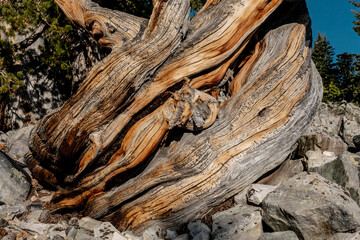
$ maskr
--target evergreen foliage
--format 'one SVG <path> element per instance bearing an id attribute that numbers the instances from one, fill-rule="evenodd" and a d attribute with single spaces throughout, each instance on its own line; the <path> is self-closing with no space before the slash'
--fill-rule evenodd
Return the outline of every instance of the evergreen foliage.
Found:
<path id="1" fill-rule="evenodd" d="M 314 43 L 312 58 L 323 80 L 324 94 L 323 101 L 339 102 L 344 100 L 358 104 L 360 103 L 360 77 L 359 73 L 360 63 L 360 55 L 347 53 L 338 54 L 336 57 L 336 61 L 334 64 L 334 49 L 331 45 L 325 34 L 324 35 L 318 34 L 317 38 Z"/>
<path id="2" fill-rule="evenodd" d="M 14 97 L 17 90 L 24 85 L 24 76 L 34 75 L 37 76 L 46 76 L 49 80 L 54 82 L 57 90 L 68 91 L 63 94 L 65 99 L 71 95 L 72 75 L 72 69 L 71 64 L 84 46 L 89 44 L 88 37 L 84 37 L 84 32 L 79 29 L 74 29 L 71 23 L 62 12 L 53 0 L 0 0 L 0 31 L 2 32 L 0 36 L 0 98 Z M 151 15 L 152 7 L 150 0 L 123 0 L 119 1 L 93 0 L 97 3 L 104 7 L 122 11 L 142 17 L 147 18 Z M 194 11 L 198 11 L 206 0 L 190 0 Z M 44 40 L 39 49 L 28 48 L 40 38 Z M 16 41 L 20 36 L 27 36 L 23 41 Z"/>
<path id="3" fill-rule="evenodd" d="M 337 78 L 339 82 L 342 96 L 342 100 L 346 100 L 348 102 L 354 102 L 358 104 L 360 103 L 360 55 L 347 53 L 337 54 L 336 70 L 337 74 Z"/>
<path id="4" fill-rule="evenodd" d="M 333 62 L 333 58 L 335 54 L 334 52 L 334 48 L 332 47 L 325 34 L 323 36 L 319 33 L 315 41 L 312 54 L 312 58 L 321 76 L 323 81 L 324 91 L 324 101 L 339 101 L 341 97 L 341 92 L 339 88 L 339 85 L 336 79 L 335 69 L 335 65 Z"/>
<path id="5" fill-rule="evenodd" d="M 194 11 L 198 12 L 201 8 L 206 2 L 206 0 L 191 0 L 191 7 Z"/>
<path id="6" fill-rule="evenodd" d="M 358 10 L 353 10 L 353 12 L 357 20 L 353 22 L 355 26 L 353 28 L 360 36 L 360 2 L 354 0 L 350 0 L 350 1 L 357 9 Z"/>
<path id="7" fill-rule="evenodd" d="M 72 69 L 71 64 L 82 47 L 88 43 L 83 36 L 84 32 L 78 29 L 74 29 L 72 25 L 53 0 L 2 0 L 0 6 L 0 98 L 14 97 L 19 88 L 24 85 L 25 77 L 31 75 L 38 76 L 42 75 L 54 82 L 57 89 L 67 89 L 68 93 L 64 95 L 65 99 L 70 96 L 72 80 Z M 318 70 L 323 79 L 324 91 L 324 101 L 338 101 L 345 100 L 359 103 L 360 94 L 359 77 L 360 57 L 356 54 L 343 53 L 338 55 L 335 64 L 333 60 L 335 54 L 333 48 L 325 35 L 318 34 L 314 44 L 312 56 Z M 115 1 L 95 0 L 100 6 L 127 12 L 142 17 L 148 18 L 151 14 L 152 9 L 150 0 L 131 0 Z M 191 0 L 191 6 L 194 13 L 200 10 L 206 0 Z M 360 11 L 353 11 L 357 20 L 354 24 L 354 29 L 360 36 Z M 41 37 L 44 41 L 38 49 L 28 48 Z M 349 1 L 359 10 L 360 2 L 353 0 Z"/>
<path id="8" fill-rule="evenodd" d="M 15 96 L 15 91 L 24 84 L 24 76 L 29 74 L 32 75 L 47 74 L 51 80 L 55 77 L 62 80 L 56 82 L 61 83 L 58 87 L 63 87 L 71 81 L 71 60 L 75 57 L 72 48 L 72 40 L 78 35 L 78 31 L 74 30 L 71 24 L 52 0 L 35 0 L 31 1 L 27 0 L 5 0 L 0 6 L 0 28 L 1 32 L 0 47 L 1 96 Z M 40 36 L 44 41 L 38 49 L 29 47 L 40 39 Z"/>

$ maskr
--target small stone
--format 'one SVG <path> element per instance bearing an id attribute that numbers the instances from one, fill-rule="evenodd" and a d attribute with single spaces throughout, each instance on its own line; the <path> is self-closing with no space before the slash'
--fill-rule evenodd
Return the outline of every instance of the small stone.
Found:
<path id="1" fill-rule="evenodd" d="M 4 153 L 0 151 L 0 200 L 1 201 L 9 205 L 15 205 L 19 203 L 23 203 L 27 197 L 30 191 L 31 186 L 30 179 L 29 175 L 14 162 L 9 156 Z"/>
<path id="2" fill-rule="evenodd" d="M 74 240 L 77 234 L 78 231 L 79 230 L 73 227 L 68 227 L 70 228 L 67 228 L 65 232 L 67 236 L 68 239 L 70 240 Z"/>
<path id="3" fill-rule="evenodd" d="M 200 233 L 196 235 L 193 239 L 194 240 L 210 240 L 210 234 L 208 234 L 204 232 L 200 232 Z"/>
<path id="4" fill-rule="evenodd" d="M 8 232 L 7 235 L 6 235 L 1 239 L 4 240 L 16 240 L 16 233 L 12 232 Z"/>
<path id="5" fill-rule="evenodd" d="M 52 238 L 49 239 L 53 240 L 65 240 L 65 238 L 59 235 L 57 235 Z"/>
<path id="6" fill-rule="evenodd" d="M 7 206 L 9 205 L 4 205 L 0 206 L 0 218 L 2 218 L 6 220 L 12 220 L 16 217 L 19 217 L 23 215 L 27 210 L 25 206 L 23 205 Z"/>
<path id="7" fill-rule="evenodd" d="M 120 234 L 130 240 L 144 240 L 140 237 L 135 236 L 133 232 L 129 231 L 124 231 L 126 232 L 123 232 Z"/>
<path id="8" fill-rule="evenodd" d="M 359 240 L 360 238 L 360 231 L 353 233 L 339 233 L 335 234 L 330 238 L 328 239 L 331 240 Z"/>
<path id="9" fill-rule="evenodd" d="M 1 131 L 0 132 L 0 142 L 2 143 L 6 143 L 8 138 L 8 135 L 5 133 Z"/>
<path id="10" fill-rule="evenodd" d="M 351 103 L 347 103 L 345 111 L 345 115 L 342 120 L 342 130 L 340 134 L 341 136 L 347 144 L 351 147 L 355 147 L 353 140 L 354 136 L 360 135 L 360 108 Z"/>
<path id="11" fill-rule="evenodd" d="M 129 240 L 129 239 L 117 232 L 114 232 L 112 236 L 111 240 Z"/>
<path id="12" fill-rule="evenodd" d="M 336 157 L 334 152 L 324 151 L 323 154 L 325 157 L 335 158 Z"/>
<path id="13" fill-rule="evenodd" d="M 190 238 L 189 234 L 183 234 L 181 235 L 180 235 L 173 240 L 189 240 Z"/>
<path id="14" fill-rule="evenodd" d="M 99 225 L 103 222 L 90 218 L 91 217 L 84 217 L 79 220 L 79 227 L 91 232 L 93 232 L 96 227 L 101 226 Z"/>
<path id="15" fill-rule="evenodd" d="M 148 228 L 142 233 L 143 240 L 157 240 L 164 239 L 165 235 L 165 234 L 159 226 L 153 226 Z"/>
<path id="16" fill-rule="evenodd" d="M 234 197 L 234 202 L 238 205 L 247 205 L 247 194 L 250 187 L 251 186 L 248 186 L 246 187 L 237 194 Z"/>
<path id="17" fill-rule="evenodd" d="M 76 231 L 76 235 L 74 239 L 75 240 L 88 240 L 93 239 L 95 238 L 93 234 L 87 230 L 85 229 L 79 229 Z"/>
<path id="18" fill-rule="evenodd" d="M 190 234 L 193 238 L 194 237 L 200 233 L 203 232 L 206 234 L 210 234 L 211 232 L 210 228 L 205 224 L 203 223 L 199 220 L 198 220 L 194 222 L 190 222 L 187 227 L 190 232 Z"/>
<path id="19" fill-rule="evenodd" d="M 116 232 L 120 234 L 120 232 L 109 222 L 104 222 L 99 225 L 99 226 L 94 228 L 94 234 L 95 238 L 100 238 L 105 240 L 109 240 L 112 239 L 114 233 Z"/>
<path id="20" fill-rule="evenodd" d="M 176 238 L 177 236 L 178 238 L 178 235 L 176 231 L 168 230 L 166 230 L 166 239 L 172 240 Z"/>
<path id="21" fill-rule="evenodd" d="M 263 233 L 259 239 L 257 240 L 298 240 L 298 238 L 294 231 L 284 231 L 282 232 L 267 232 Z"/>
<path id="22" fill-rule="evenodd" d="M 41 216 L 43 213 L 43 211 L 41 210 L 35 210 L 37 211 L 29 212 L 29 213 L 26 217 L 26 221 L 29 223 L 35 222 L 39 222 L 39 220 Z"/>
<path id="23" fill-rule="evenodd" d="M 277 188 L 277 186 L 266 185 L 262 184 L 252 184 L 249 189 L 247 194 L 247 198 L 248 202 L 252 203 L 256 205 L 260 205 L 263 200 L 267 195 L 267 194 L 271 192 Z"/>
<path id="24" fill-rule="evenodd" d="M 76 228 L 79 228 L 79 219 L 74 217 L 70 219 L 68 224 L 70 224 L 68 225 Z"/>
<path id="25" fill-rule="evenodd" d="M 336 155 L 326 156 L 330 154 L 325 155 L 319 151 L 308 151 L 306 154 L 307 161 L 307 165 L 308 169 L 310 169 L 322 166 L 327 163 L 332 161 L 336 159 Z"/>
<path id="26" fill-rule="evenodd" d="M 33 129 L 35 125 L 29 125 L 29 126 L 15 130 L 7 132 L 8 137 L 7 142 L 8 150 L 9 148 L 8 155 L 11 157 L 22 164 L 25 164 L 25 157 L 24 159 L 25 154 L 29 151 L 28 141 L 30 134 L 31 130 Z"/>
<path id="27" fill-rule="evenodd" d="M 41 236 L 45 236 L 48 231 L 54 224 L 35 223 L 35 222 L 30 223 L 26 222 L 20 221 L 17 219 L 16 219 L 11 223 L 22 229 L 26 231 L 29 231 L 37 234 Z"/>
<path id="28" fill-rule="evenodd" d="M 244 206 L 239 205 L 221 212 L 216 213 L 212 217 L 213 222 L 212 229 L 212 239 L 217 240 L 221 240 L 225 239 L 230 240 L 243 240 L 258 239 L 263 232 L 262 228 L 262 224 L 261 209 L 257 207 L 249 206 Z"/>

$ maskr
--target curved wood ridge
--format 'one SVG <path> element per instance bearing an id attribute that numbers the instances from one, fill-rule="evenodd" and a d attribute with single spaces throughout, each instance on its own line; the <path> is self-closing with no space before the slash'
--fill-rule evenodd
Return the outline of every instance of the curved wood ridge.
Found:
<path id="1" fill-rule="evenodd" d="M 132 40 L 144 30 L 147 24 L 147 20 L 125 13 L 108 9 L 101 8 L 99 5 L 89 0 L 54 0 L 56 2 L 72 22 L 88 30 L 98 42 L 100 46 L 110 48 L 120 46 Z"/>
<path id="2" fill-rule="evenodd" d="M 60 109 L 46 116 L 33 131 L 30 138 L 30 153 L 26 161 L 34 176 L 44 185 L 59 189 L 53 200 L 52 209 L 84 209 L 84 213 L 93 217 L 111 221 L 121 230 L 130 229 L 139 232 L 153 224 L 159 224 L 169 229 L 202 216 L 212 207 L 217 205 L 280 164 L 290 152 L 292 146 L 311 120 L 321 100 L 321 80 L 311 60 L 311 34 L 309 17 L 304 1 L 261 0 L 224 0 L 209 1 L 196 17 L 189 21 L 189 2 L 181 0 L 153 1 L 154 11 L 145 29 L 138 28 L 123 41 L 111 41 L 112 53 L 95 66 L 76 94 L 69 99 Z M 86 28 L 90 10 L 94 19 L 106 12 L 88 1 L 56 0 L 71 20 Z M 80 9 L 80 13 L 71 13 L 70 8 Z M 110 39 L 107 34 L 103 34 L 104 39 Z"/>

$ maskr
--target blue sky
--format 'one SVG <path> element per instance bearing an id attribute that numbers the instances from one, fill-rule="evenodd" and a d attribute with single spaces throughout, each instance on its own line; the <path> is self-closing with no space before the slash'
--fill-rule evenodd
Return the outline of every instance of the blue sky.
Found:
<path id="1" fill-rule="evenodd" d="M 351 10 L 356 8 L 347 0 L 306 0 L 312 22 L 313 37 L 315 41 L 318 32 L 325 33 L 332 46 L 335 48 L 335 53 L 337 54 L 345 52 L 354 53 L 360 54 L 360 36 L 352 29 L 355 18 Z"/>

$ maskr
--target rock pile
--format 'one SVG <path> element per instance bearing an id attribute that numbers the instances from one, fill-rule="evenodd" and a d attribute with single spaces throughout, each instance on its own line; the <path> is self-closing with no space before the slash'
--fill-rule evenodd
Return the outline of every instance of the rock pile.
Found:
<path id="1" fill-rule="evenodd" d="M 297 149 L 283 164 L 263 178 L 243 190 L 227 202 L 225 209 L 183 226 L 174 226 L 175 231 L 154 226 L 146 230 L 139 236 L 129 232 L 119 232 L 110 222 L 103 222 L 76 214 L 50 214 L 47 208 L 54 192 L 43 189 L 35 180 L 31 179 L 23 162 L 23 158 L 28 149 L 27 142 L 32 126 L 15 131 L 0 134 L 0 147 L 8 153 L 0 152 L 0 239 L 101 239 L 124 240 L 156 240 L 160 239 L 175 240 L 213 240 L 232 239 L 236 240 L 249 239 L 269 240 L 274 239 L 315 239 L 360 239 L 360 145 L 360 109 L 351 104 L 344 104 L 339 106 L 323 104 L 312 124 L 303 137 L 299 140 Z"/>

